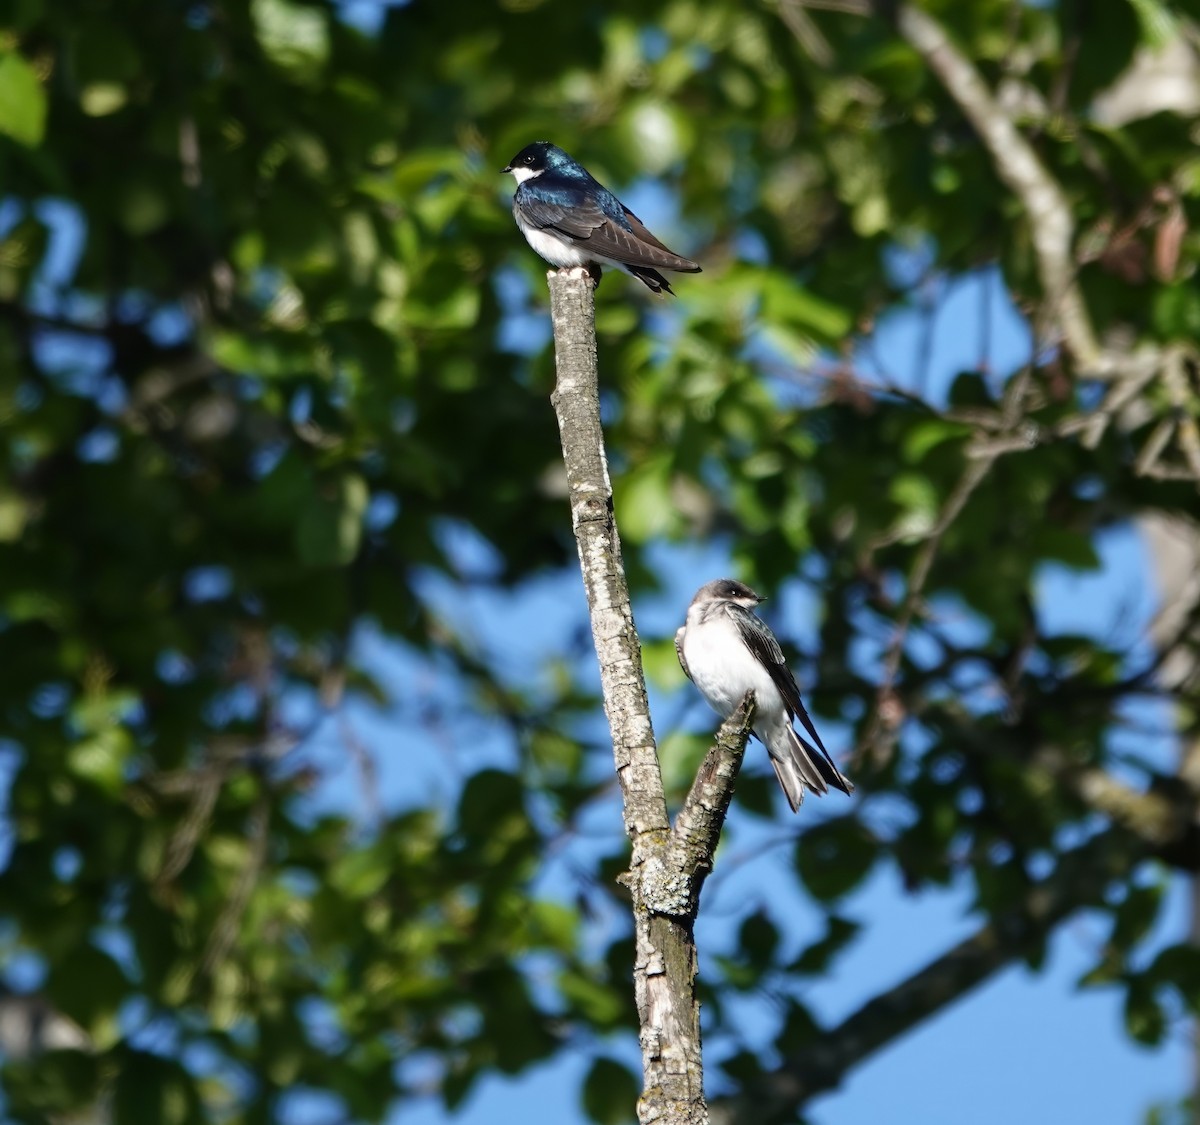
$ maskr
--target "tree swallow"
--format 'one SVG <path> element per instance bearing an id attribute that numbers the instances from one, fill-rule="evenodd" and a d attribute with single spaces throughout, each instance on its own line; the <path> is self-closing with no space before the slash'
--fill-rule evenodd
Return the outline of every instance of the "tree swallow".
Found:
<path id="1" fill-rule="evenodd" d="M 699 264 L 675 254 L 649 232 L 639 219 L 572 157 L 550 142 L 540 141 L 525 146 L 501 172 L 513 174 L 518 184 L 513 203 L 514 219 L 532 249 L 556 267 L 586 266 L 598 285 L 603 265 L 618 268 L 640 280 L 655 293 L 674 293 L 659 268 L 680 272 L 701 272 Z"/>
<path id="2" fill-rule="evenodd" d="M 825 749 L 802 702 L 797 684 L 769 627 L 752 611 L 763 599 L 745 584 L 731 579 L 718 579 L 701 586 L 690 604 L 685 623 L 676 633 L 675 643 L 680 665 L 713 709 L 728 718 L 748 690 L 754 689 L 756 701 L 754 734 L 765 744 L 777 777 L 793 812 L 800 808 L 806 788 L 822 796 L 832 787 L 850 795 L 854 785 L 838 770 Z M 797 717 L 816 746 L 797 734 L 792 725 Z"/>

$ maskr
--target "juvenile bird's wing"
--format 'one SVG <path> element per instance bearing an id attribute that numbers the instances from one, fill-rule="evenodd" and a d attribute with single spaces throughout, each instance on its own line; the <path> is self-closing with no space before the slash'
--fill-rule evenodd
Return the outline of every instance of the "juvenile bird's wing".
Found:
<path id="1" fill-rule="evenodd" d="M 823 746 L 805 711 L 795 679 L 787 666 L 781 648 L 768 626 L 755 614 L 749 610 L 731 603 L 727 609 L 744 644 L 761 664 L 766 668 L 788 711 L 793 716 L 800 716 L 806 730 L 824 752 Z"/>
<path id="2" fill-rule="evenodd" d="M 800 771 L 815 792 L 825 793 L 824 786 L 832 786 L 844 793 L 852 793 L 854 788 L 829 755 L 806 710 L 794 677 L 784 660 L 784 652 L 762 618 L 741 606 L 730 604 L 726 609 L 745 645 L 766 670 L 784 702 L 788 717 L 799 721 L 816 746 L 812 745 L 788 726 L 788 731 L 808 758 L 808 763 L 797 761 Z M 794 809 L 797 804 L 783 777 L 780 781 Z M 810 777 L 810 771 L 815 769 L 817 777 Z"/>
<path id="3" fill-rule="evenodd" d="M 682 669 L 689 680 L 693 679 L 684 654 L 683 645 L 683 640 L 686 627 L 680 627 L 675 634 L 675 648 L 678 660 Z"/>
<path id="4" fill-rule="evenodd" d="M 516 202 L 525 220 L 541 229 L 549 229 L 582 245 L 591 253 L 626 265 L 660 267 L 680 272 L 700 272 L 697 264 L 670 251 L 646 229 L 637 217 L 622 206 L 628 229 L 612 218 L 588 192 L 571 191 L 561 200 L 554 200 L 530 191 L 518 191 Z"/>
<path id="5" fill-rule="evenodd" d="M 804 739 L 798 739 L 809 752 L 825 780 L 847 793 L 853 788 L 837 768 L 819 736 L 802 702 L 797 684 L 785 661 L 781 648 L 768 626 L 754 612 L 731 603 L 727 608 L 744 644 L 767 670 L 783 701 L 791 719 L 798 719 L 816 747 L 807 746 Z"/>

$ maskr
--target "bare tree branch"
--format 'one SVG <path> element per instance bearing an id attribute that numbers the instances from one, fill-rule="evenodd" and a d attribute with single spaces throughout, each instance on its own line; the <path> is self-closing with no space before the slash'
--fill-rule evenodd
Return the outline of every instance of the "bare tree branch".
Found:
<path id="1" fill-rule="evenodd" d="M 903 4 L 897 13 L 900 32 L 925 60 L 970 121 L 991 154 L 996 173 L 1024 205 L 1029 220 L 1043 291 L 1068 346 L 1083 370 L 1097 374 L 1112 364 L 1099 345 L 1075 277 L 1073 250 L 1074 226 L 1070 206 L 1056 180 L 1048 173 L 1032 147 L 1012 123 L 968 59 L 954 45 L 938 21 L 912 4 Z"/>
<path id="2" fill-rule="evenodd" d="M 213 974 L 229 954 L 237 940 L 246 912 L 267 858 L 271 804 L 269 795 L 264 791 L 251 811 L 247 823 L 248 851 L 245 865 L 239 873 L 232 889 L 211 932 L 197 972 L 203 975 Z"/>
<path id="3" fill-rule="evenodd" d="M 999 454 L 995 452 L 987 457 L 968 461 L 956 486 L 944 505 L 935 524 L 920 547 L 911 569 L 904 598 L 899 613 L 894 634 L 884 658 L 883 674 L 878 692 L 874 716 L 860 745 L 871 753 L 877 762 L 885 761 L 894 746 L 896 733 L 902 713 L 898 710 L 895 689 L 905 642 L 921 603 L 923 593 L 946 531 L 960 514 L 970 497 L 987 475 Z"/>
<path id="4" fill-rule="evenodd" d="M 633 899 L 635 944 L 634 984 L 640 1027 L 644 1089 L 638 1104 L 639 1122 L 663 1125 L 707 1125 L 709 1114 L 704 1097 L 699 1008 L 695 987 L 697 957 L 693 929 L 700 888 L 709 870 L 750 729 L 754 701 L 748 697 L 724 725 L 693 786 L 675 830 L 671 830 L 647 702 L 640 650 L 622 562 L 600 417 L 592 281 L 585 269 L 549 272 L 557 377 L 552 399 L 560 430 L 572 516 L 624 808 L 625 825 L 632 844 L 630 871 L 623 877 Z"/>
<path id="5" fill-rule="evenodd" d="M 642 835 L 666 836 L 670 829 L 642 671 L 640 643 L 634 625 L 612 505 L 612 494 L 600 417 L 592 283 L 585 270 L 549 273 L 557 380 L 551 399 L 558 419 L 568 482 L 572 518 L 599 664 L 605 711 L 613 735 L 616 766 L 624 801 L 626 828 L 637 852 Z"/>
<path id="6" fill-rule="evenodd" d="M 672 833 L 669 868 L 685 874 L 690 884 L 687 912 L 694 916 L 697 909 L 700 889 L 709 873 L 752 727 L 755 705 L 753 693 L 749 691 L 737 709 L 723 723 L 697 774 L 683 807 L 677 815 Z"/>

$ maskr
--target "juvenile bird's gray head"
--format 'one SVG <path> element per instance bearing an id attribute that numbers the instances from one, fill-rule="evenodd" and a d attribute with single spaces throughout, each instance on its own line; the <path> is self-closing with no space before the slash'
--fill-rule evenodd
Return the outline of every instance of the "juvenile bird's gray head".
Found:
<path id="1" fill-rule="evenodd" d="M 745 608 L 752 609 L 765 599 L 761 597 L 747 585 L 735 579 L 723 578 L 711 581 L 702 586 L 694 596 L 692 604 L 696 605 L 713 601 L 731 601 Z"/>

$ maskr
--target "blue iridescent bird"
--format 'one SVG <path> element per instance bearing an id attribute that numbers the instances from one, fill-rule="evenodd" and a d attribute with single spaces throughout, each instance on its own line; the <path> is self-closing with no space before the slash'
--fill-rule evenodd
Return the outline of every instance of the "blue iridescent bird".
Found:
<path id="1" fill-rule="evenodd" d="M 701 272 L 698 264 L 673 252 L 657 239 L 625 205 L 566 152 L 549 142 L 538 141 L 525 146 L 501 172 L 513 174 L 518 184 L 513 203 L 513 217 L 529 244 L 539 255 L 556 267 L 585 266 L 597 285 L 604 266 L 615 267 L 641 280 L 653 293 L 674 293 L 661 271 Z"/>

